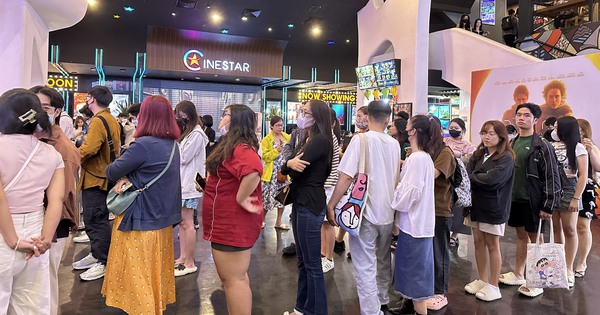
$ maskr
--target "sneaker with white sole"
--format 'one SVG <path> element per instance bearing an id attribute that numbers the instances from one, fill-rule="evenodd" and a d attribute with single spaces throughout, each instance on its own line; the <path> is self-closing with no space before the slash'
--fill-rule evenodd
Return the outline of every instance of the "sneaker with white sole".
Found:
<path id="1" fill-rule="evenodd" d="M 72 265 L 73 269 L 78 270 L 83 270 L 88 269 L 92 267 L 97 263 L 98 263 L 98 259 L 94 258 L 92 254 L 91 253 L 86 256 L 80 260 L 73 263 Z"/>
<path id="2" fill-rule="evenodd" d="M 78 243 L 85 243 L 90 242 L 90 240 L 88 236 L 85 231 L 82 231 L 78 236 L 74 237 L 73 238 L 73 242 Z"/>
<path id="3" fill-rule="evenodd" d="M 105 273 L 105 265 L 99 262 L 97 262 L 90 268 L 86 271 L 81 274 L 80 275 L 81 280 L 88 281 L 96 280 L 104 277 Z"/>
<path id="4" fill-rule="evenodd" d="M 321 263 L 322 261 L 322 267 L 323 273 L 326 273 L 334 269 L 334 261 L 332 260 L 327 259 L 326 257 L 322 257 Z"/>
<path id="5" fill-rule="evenodd" d="M 177 277 L 183 276 L 197 272 L 198 268 L 196 266 L 192 267 L 187 267 L 183 264 L 179 264 L 174 270 L 174 276 Z"/>

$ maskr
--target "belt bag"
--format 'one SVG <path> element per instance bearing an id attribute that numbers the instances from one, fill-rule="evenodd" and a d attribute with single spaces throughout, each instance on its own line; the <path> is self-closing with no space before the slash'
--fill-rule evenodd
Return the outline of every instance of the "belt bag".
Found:
<path id="1" fill-rule="evenodd" d="M 171 154 L 168 162 L 165 168 L 151 181 L 142 188 L 132 191 L 124 191 L 120 194 L 117 194 L 114 189 L 109 191 L 106 202 L 107 202 L 107 207 L 110 212 L 116 215 L 119 215 L 125 212 L 133 203 L 137 196 L 146 190 L 162 177 L 167 170 L 170 166 L 172 162 L 176 147 L 176 143 L 174 142 Z"/>

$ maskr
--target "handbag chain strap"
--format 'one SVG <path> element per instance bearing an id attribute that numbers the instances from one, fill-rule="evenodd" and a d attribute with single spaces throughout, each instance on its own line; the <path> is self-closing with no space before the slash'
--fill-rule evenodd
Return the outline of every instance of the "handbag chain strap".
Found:
<path id="1" fill-rule="evenodd" d="M 169 160 L 166 166 L 161 172 L 161 173 L 156 176 L 153 180 L 148 183 L 142 188 L 137 190 L 140 193 L 146 190 L 163 176 L 171 165 L 174 155 L 176 147 L 176 143 L 174 140 L 173 145 L 173 146 Z"/>

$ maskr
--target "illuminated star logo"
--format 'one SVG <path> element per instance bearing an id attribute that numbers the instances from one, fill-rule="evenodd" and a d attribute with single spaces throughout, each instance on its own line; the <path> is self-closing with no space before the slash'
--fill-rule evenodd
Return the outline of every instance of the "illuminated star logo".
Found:
<path id="1" fill-rule="evenodd" d="M 199 71 L 201 68 L 201 63 L 200 61 L 203 56 L 203 53 L 198 50 L 189 50 L 184 54 L 183 58 L 183 62 L 187 69 L 188 69 L 192 71 Z"/>

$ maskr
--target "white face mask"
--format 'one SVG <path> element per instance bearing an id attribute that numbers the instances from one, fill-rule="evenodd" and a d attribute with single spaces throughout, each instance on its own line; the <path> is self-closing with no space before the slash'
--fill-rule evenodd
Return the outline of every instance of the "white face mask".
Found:
<path id="1" fill-rule="evenodd" d="M 51 125 L 54 125 L 55 123 L 55 118 L 53 114 L 48 114 L 48 117 Z"/>
<path id="2" fill-rule="evenodd" d="M 558 142 L 562 140 L 558 136 L 556 128 L 551 132 L 551 136 L 553 140 Z"/>
<path id="3" fill-rule="evenodd" d="M 314 118 L 312 117 L 307 118 L 302 114 L 300 114 L 297 118 L 297 124 L 298 128 L 303 129 L 305 129 L 311 127 L 314 123 Z"/>
<path id="4" fill-rule="evenodd" d="M 228 131 L 228 126 L 231 124 L 226 124 L 228 125 L 225 125 L 220 128 L 219 129 L 219 134 L 220 132 L 221 136 L 224 136 Z"/>

